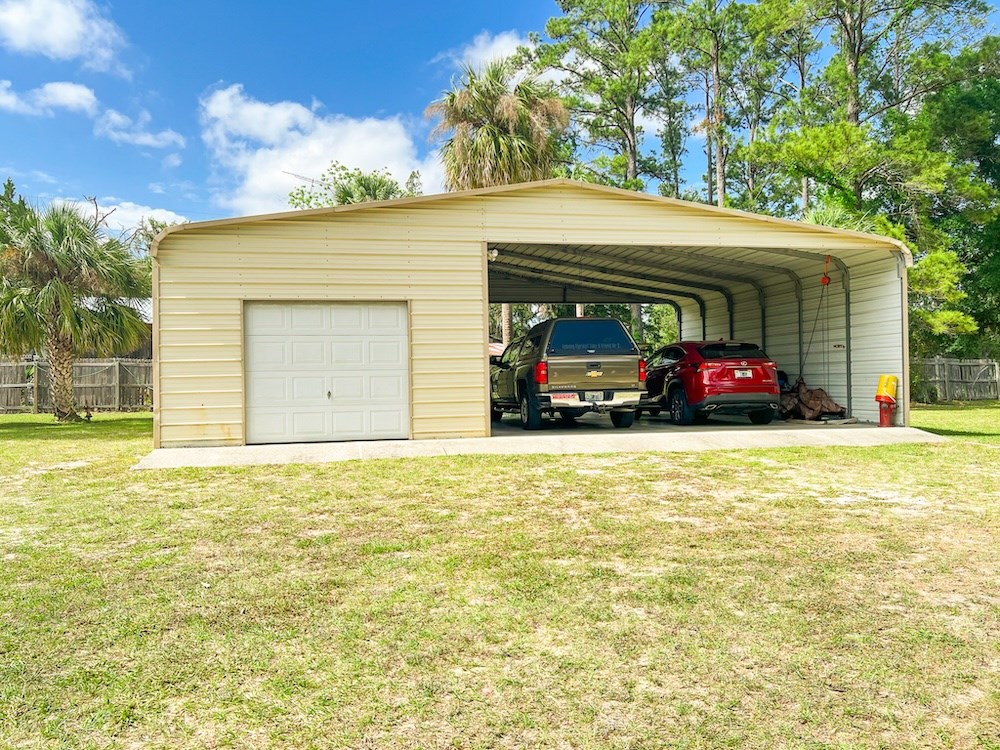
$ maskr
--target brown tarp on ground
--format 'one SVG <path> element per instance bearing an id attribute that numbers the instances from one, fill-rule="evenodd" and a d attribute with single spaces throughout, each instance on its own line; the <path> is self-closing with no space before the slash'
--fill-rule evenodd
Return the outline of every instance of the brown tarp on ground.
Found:
<path id="1" fill-rule="evenodd" d="M 837 418 L 844 418 L 847 410 L 832 400 L 823 389 L 810 389 L 800 376 L 791 391 L 781 395 L 780 416 L 784 419 L 794 419 L 819 420 L 824 414 Z"/>

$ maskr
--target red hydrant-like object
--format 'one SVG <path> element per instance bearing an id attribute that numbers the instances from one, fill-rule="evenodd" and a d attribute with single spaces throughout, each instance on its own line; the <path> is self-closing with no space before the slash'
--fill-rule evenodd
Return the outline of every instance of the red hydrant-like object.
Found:
<path id="1" fill-rule="evenodd" d="M 896 409 L 896 395 L 898 380 L 895 376 L 889 375 L 882 375 L 880 377 L 875 398 L 879 406 L 879 427 L 892 427 L 894 424 L 894 417 Z"/>

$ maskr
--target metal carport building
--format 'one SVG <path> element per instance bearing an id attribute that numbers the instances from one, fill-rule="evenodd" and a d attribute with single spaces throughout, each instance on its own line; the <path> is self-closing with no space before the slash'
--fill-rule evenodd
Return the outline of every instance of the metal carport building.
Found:
<path id="1" fill-rule="evenodd" d="M 906 268 L 913 263 L 907 247 L 896 240 L 565 180 L 551 180 L 473 191 L 181 225 L 165 229 L 154 244 L 155 446 L 160 447 L 338 440 L 487 436 L 490 430 L 487 354 L 489 302 L 638 302 L 674 304 L 686 339 L 737 338 L 761 342 L 783 369 L 825 389 L 860 420 L 877 421 L 874 392 L 879 374 L 895 374 L 908 383 Z M 908 423 L 907 393 L 900 391 L 901 419 Z"/>

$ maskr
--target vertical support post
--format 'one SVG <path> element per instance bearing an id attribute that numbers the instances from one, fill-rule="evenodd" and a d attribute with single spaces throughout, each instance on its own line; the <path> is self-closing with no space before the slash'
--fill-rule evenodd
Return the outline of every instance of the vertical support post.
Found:
<path id="1" fill-rule="evenodd" d="M 114 362 L 114 383 L 113 410 L 117 412 L 121 411 L 121 401 L 122 403 L 121 392 L 122 387 L 121 380 L 121 363 L 119 359 L 115 357 Z"/>
<path id="2" fill-rule="evenodd" d="M 997 400 L 1000 400 L 1000 362 L 993 362 L 994 372 L 994 384 L 996 387 L 996 396 Z"/>
<path id="3" fill-rule="evenodd" d="M 944 363 L 944 376 L 943 380 L 944 388 L 944 400 L 951 401 L 950 372 L 950 365 L 946 360 Z"/>
<path id="4" fill-rule="evenodd" d="M 39 399 L 40 395 L 39 381 L 40 379 L 40 370 L 39 363 L 36 359 L 33 365 L 32 390 L 33 405 L 32 412 L 36 414 L 40 413 L 40 403 Z"/>

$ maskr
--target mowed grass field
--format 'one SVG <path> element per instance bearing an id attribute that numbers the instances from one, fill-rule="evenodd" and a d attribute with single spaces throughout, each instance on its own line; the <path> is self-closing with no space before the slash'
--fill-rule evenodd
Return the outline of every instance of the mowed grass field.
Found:
<path id="1" fill-rule="evenodd" d="M 881 448 L 555 457 L 470 457 L 371 461 L 323 465 L 133 472 L 128 468 L 151 447 L 149 416 L 97 416 L 92 424 L 62 427 L 43 417 L 0 417 L 0 748 L 1000 748 L 1000 404 L 916 409 L 914 423 L 954 437 L 948 444 Z"/>

